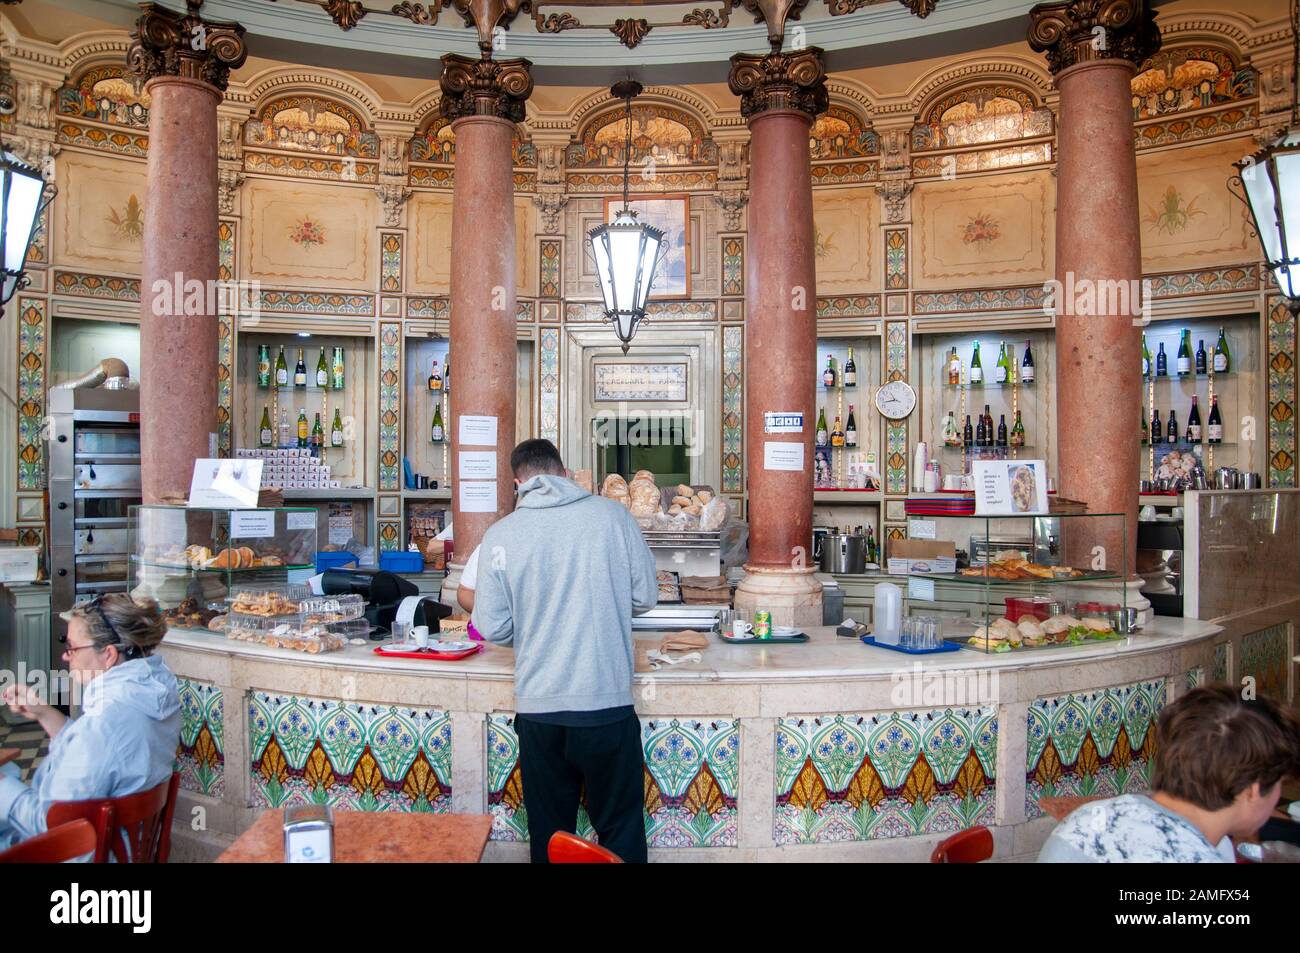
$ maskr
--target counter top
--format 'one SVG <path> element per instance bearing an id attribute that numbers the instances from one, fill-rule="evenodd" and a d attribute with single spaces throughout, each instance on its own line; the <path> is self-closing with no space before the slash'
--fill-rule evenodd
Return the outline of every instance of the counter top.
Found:
<path id="1" fill-rule="evenodd" d="M 732 683 L 837 679 L 877 679 L 891 677 L 921 661 L 927 671 L 993 669 L 1004 673 L 1075 666 L 1080 663 L 1135 657 L 1210 638 L 1222 628 L 1196 620 L 1156 617 L 1152 624 L 1126 640 L 1085 645 L 990 654 L 969 650 L 933 655 L 907 655 L 836 636 L 834 627 L 807 628 L 811 641 L 802 644 L 728 645 L 711 633 L 701 662 L 684 662 L 651 672 L 639 661 L 634 681 Z M 446 662 L 380 657 L 373 653 L 374 644 L 347 646 L 336 652 L 317 655 L 227 639 L 224 635 L 196 629 L 171 628 L 163 647 L 352 671 L 371 671 L 395 674 L 426 674 L 446 678 L 512 680 L 514 668 L 513 649 L 485 644 L 483 651 L 459 662 Z M 645 651 L 657 648 L 665 633 L 635 633 L 638 659 L 643 661 Z"/>

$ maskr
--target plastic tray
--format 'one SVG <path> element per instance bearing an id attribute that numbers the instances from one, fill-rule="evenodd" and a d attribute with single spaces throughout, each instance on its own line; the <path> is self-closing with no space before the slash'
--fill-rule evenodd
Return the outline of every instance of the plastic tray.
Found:
<path id="1" fill-rule="evenodd" d="M 405 658 L 412 658 L 424 660 L 449 661 L 457 661 L 475 654 L 482 650 L 482 644 L 477 644 L 470 648 L 454 652 L 439 652 L 428 648 L 424 649 L 419 648 L 400 650 L 395 650 L 391 647 L 394 643 L 374 646 L 373 653 L 382 657 Z M 405 645 L 409 643 L 399 643 Z"/>
<path id="2" fill-rule="evenodd" d="M 723 641 L 730 644 L 757 645 L 767 645 L 779 643 L 804 643 L 810 640 L 806 633 L 800 632 L 793 635 L 785 636 L 771 636 L 765 639 L 752 636 L 738 639 L 726 634 L 719 633 L 719 638 Z"/>
<path id="3" fill-rule="evenodd" d="M 863 643 L 873 647 L 899 652 L 905 654 L 919 655 L 924 654 L 936 654 L 949 652 L 960 651 L 962 647 L 958 644 L 946 642 L 938 648 L 926 649 L 920 649 L 908 648 L 896 645 L 877 643 L 873 636 L 865 635 L 860 637 Z"/>

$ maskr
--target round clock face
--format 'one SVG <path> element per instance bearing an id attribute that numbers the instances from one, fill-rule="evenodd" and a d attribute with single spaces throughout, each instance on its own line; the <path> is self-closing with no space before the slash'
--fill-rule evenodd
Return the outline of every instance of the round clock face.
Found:
<path id="1" fill-rule="evenodd" d="M 885 384 L 875 394 L 875 405 L 881 414 L 890 419 L 902 419 L 908 416 L 914 410 L 916 403 L 916 394 L 912 387 L 905 381 L 900 380 Z"/>

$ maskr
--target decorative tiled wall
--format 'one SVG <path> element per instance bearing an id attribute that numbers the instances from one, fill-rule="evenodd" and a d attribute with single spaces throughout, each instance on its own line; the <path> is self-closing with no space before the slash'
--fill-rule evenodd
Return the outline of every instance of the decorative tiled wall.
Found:
<path id="1" fill-rule="evenodd" d="M 742 296 L 744 292 L 744 258 L 745 240 L 743 236 L 728 236 L 721 239 L 722 277 L 722 295 L 727 296 Z"/>
<path id="2" fill-rule="evenodd" d="M 648 845 L 653 848 L 698 847 L 731 847 L 737 844 L 739 745 L 739 730 L 732 718 L 704 719 L 678 718 L 641 720 L 644 763 L 645 819 Z M 487 770 L 489 810 L 493 818 L 492 840 L 527 841 L 528 837 L 526 809 L 519 766 L 519 745 L 512 714 L 498 713 L 489 716 L 487 726 Z M 585 808 L 579 811 L 578 834 L 595 839 Z"/>
<path id="3" fill-rule="evenodd" d="M 777 845 L 869 840 L 953 831 L 994 820 L 998 724 L 995 706 L 778 719 L 776 734 L 776 787 L 775 836 Z"/>
<path id="4" fill-rule="evenodd" d="M 723 326 L 722 407 L 722 493 L 742 493 L 744 488 L 744 382 L 743 378 L 744 328 L 739 325 Z"/>
<path id="5" fill-rule="evenodd" d="M 98 298 L 113 300 L 138 302 L 140 298 L 140 279 L 55 270 L 52 290 L 56 294 Z"/>
<path id="6" fill-rule="evenodd" d="M 542 328 L 539 332 L 539 348 L 538 352 L 539 370 L 539 436 L 550 441 L 558 446 L 560 437 L 560 330 L 556 328 Z"/>
<path id="7" fill-rule="evenodd" d="M 1184 674 L 1184 690 L 1189 691 L 1201 686 L 1205 683 L 1205 672 L 1203 668 L 1198 666 L 1188 670 Z"/>
<path id="8" fill-rule="evenodd" d="M 1255 680 L 1255 688 L 1257 695 L 1285 703 L 1287 696 L 1287 680 L 1291 654 L 1288 649 L 1289 633 L 1289 624 L 1280 624 L 1243 636 L 1241 642 L 1238 678 L 1251 677 Z"/>
<path id="9" fill-rule="evenodd" d="M 218 228 L 218 279 L 222 281 L 229 281 L 234 278 L 235 264 L 235 242 L 236 226 L 234 222 L 220 221 Z"/>
<path id="10" fill-rule="evenodd" d="M 224 703 L 222 691 L 212 683 L 181 678 L 178 681 L 182 721 L 180 742 L 177 753 L 177 769 L 180 774 L 180 789 L 219 799 L 224 795 Z"/>
<path id="11" fill-rule="evenodd" d="M 1024 287 L 951 292 L 918 292 L 913 295 L 913 311 L 917 314 L 934 314 L 977 311 L 992 311 L 1041 307 L 1047 295 L 1041 285 Z"/>
<path id="12" fill-rule="evenodd" d="M 328 803 L 341 809 L 373 811 L 386 810 L 451 813 L 452 722 L 448 711 L 425 708 L 403 708 L 256 692 L 248 697 L 249 765 L 253 806 L 277 807 L 299 803 Z"/>
<path id="13" fill-rule="evenodd" d="M 1268 441 L 1268 478 L 1270 487 L 1296 487 L 1296 459 L 1298 454 L 1295 418 L 1297 394 L 1297 332 L 1295 319 L 1278 297 L 1270 300 L 1267 334 L 1268 366 L 1267 371 Z"/>
<path id="14" fill-rule="evenodd" d="M 818 319 L 842 317 L 875 317 L 881 314 L 881 295 L 855 295 L 853 296 L 819 297 L 815 300 Z"/>
<path id="15" fill-rule="evenodd" d="M 401 325 L 396 323 L 381 323 L 380 328 L 379 375 L 379 490 L 399 490 L 401 457 L 400 430 Z"/>
<path id="16" fill-rule="evenodd" d="M 888 493 L 906 493 L 908 489 L 908 457 L 907 420 L 886 420 L 886 461 L 885 488 Z M 886 382 L 907 379 L 908 369 L 908 321 L 896 321 L 886 323 L 885 338 L 885 357 L 884 378 Z"/>
<path id="17" fill-rule="evenodd" d="M 232 433 L 233 399 L 232 389 L 233 373 L 233 316 L 227 312 L 217 315 L 218 327 L 218 403 L 217 412 L 218 434 L 218 457 L 230 457 L 232 450 Z"/>
<path id="18" fill-rule="evenodd" d="M 902 289 L 908 286 L 907 231 L 901 230 L 887 230 L 885 234 L 886 268 L 886 287 L 890 289 Z"/>
<path id="19" fill-rule="evenodd" d="M 1185 272 L 1175 272 L 1148 276 L 1150 298 L 1157 299 L 1242 290 L 1253 290 L 1259 287 L 1258 271 L 1255 267 L 1243 266 L 1233 266 Z"/>
<path id="20" fill-rule="evenodd" d="M 561 241 L 553 239 L 544 239 L 540 241 L 539 258 L 539 296 L 557 298 L 562 295 L 562 268 Z"/>
<path id="21" fill-rule="evenodd" d="M 18 374 L 17 393 L 17 473 L 19 490 L 42 490 L 45 486 L 46 464 L 43 428 L 46 395 L 45 386 L 48 357 L 48 333 L 46 321 L 46 302 L 35 298 L 19 298 L 17 306 L 17 370 Z"/>
<path id="22" fill-rule="evenodd" d="M 1213 672 L 1212 679 L 1214 683 L 1223 683 L 1229 681 L 1229 646 L 1227 642 L 1217 644 L 1215 648 Z"/>
<path id="23" fill-rule="evenodd" d="M 261 290 L 257 295 L 257 306 L 264 312 L 313 315 L 322 314 L 345 316 L 370 317 L 375 314 L 375 295 L 356 293 L 329 293 L 325 292 Z"/>
<path id="24" fill-rule="evenodd" d="M 402 270 L 403 236 L 396 233 L 384 233 L 382 237 L 381 252 L 380 291 L 393 293 L 400 292 L 402 285 Z"/>
<path id="25" fill-rule="evenodd" d="M 1065 796 L 1116 795 L 1146 790 L 1156 745 L 1154 723 L 1167 698 L 1164 680 L 1131 683 L 1088 692 L 1037 698 L 1030 707 L 1027 720 L 1026 815 L 1031 819 L 1043 815 L 1037 800 L 1045 796 Z"/>

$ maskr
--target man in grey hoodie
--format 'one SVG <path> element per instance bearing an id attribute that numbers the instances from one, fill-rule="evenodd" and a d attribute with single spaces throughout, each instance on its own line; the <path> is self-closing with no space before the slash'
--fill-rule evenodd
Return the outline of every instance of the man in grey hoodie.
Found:
<path id="1" fill-rule="evenodd" d="M 519 494 L 515 511 L 490 527 L 482 539 L 472 624 L 487 640 L 515 648 L 515 711 L 532 861 L 546 862 L 548 840 L 557 830 L 575 832 L 580 795 L 585 786 L 587 809 L 601 844 L 629 862 L 647 860 L 643 806 L 643 760 L 639 722 L 633 706 L 632 681 L 634 658 L 631 618 L 654 607 L 658 599 L 654 560 L 633 518 L 621 504 L 586 492 L 568 478 L 558 451 L 548 440 L 532 439 L 517 445 L 510 459 Z"/>

